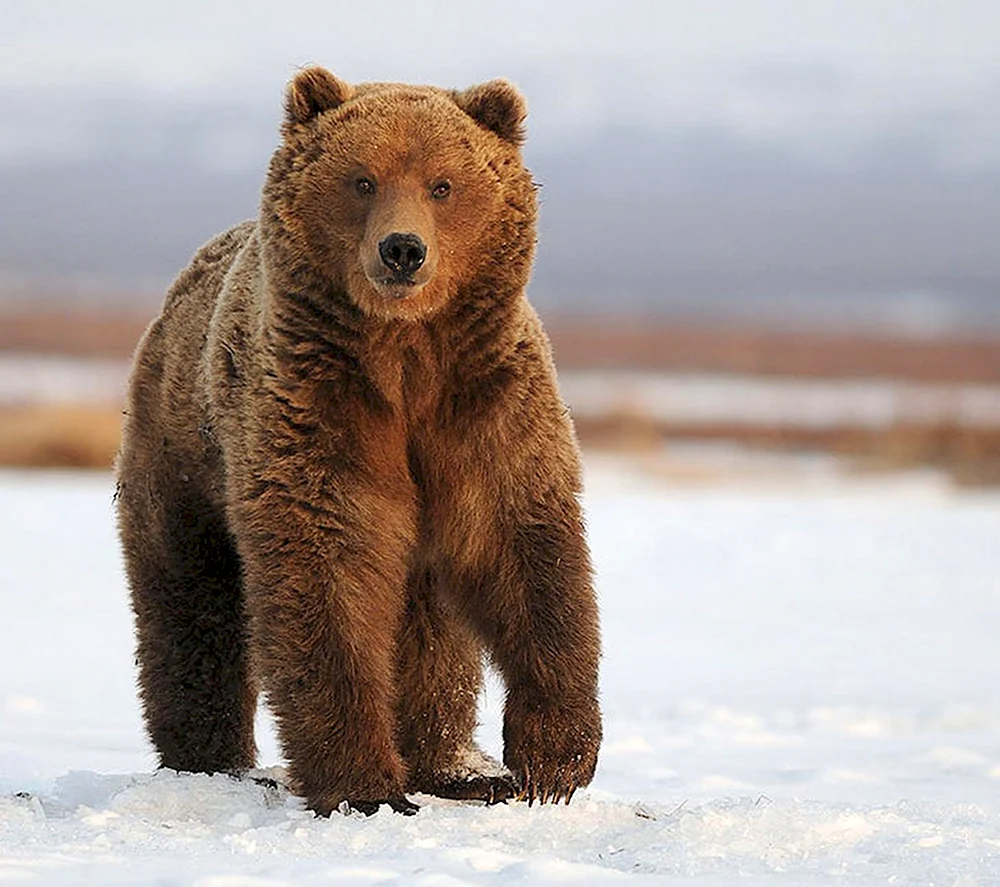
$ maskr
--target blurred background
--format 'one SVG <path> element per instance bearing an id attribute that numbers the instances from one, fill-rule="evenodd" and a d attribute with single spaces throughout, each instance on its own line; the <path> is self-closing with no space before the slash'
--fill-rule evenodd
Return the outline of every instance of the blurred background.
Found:
<path id="1" fill-rule="evenodd" d="M 787 479 L 906 469 L 939 472 L 961 485 L 1000 484 L 1000 59 L 1000 4 L 990 0 L 649 0 L 521 2 L 264 2 L 5 2 L 0 40 L 0 465 L 109 467 L 114 454 L 130 353 L 171 280 L 203 240 L 255 212 L 264 170 L 277 140 L 283 88 L 298 66 L 320 62 L 347 80 L 397 80 L 460 87 L 501 75 L 517 82 L 530 102 L 526 159 L 542 189 L 539 257 L 530 293 L 551 334 L 566 396 L 588 452 L 626 454 L 631 464 L 679 482 Z"/>

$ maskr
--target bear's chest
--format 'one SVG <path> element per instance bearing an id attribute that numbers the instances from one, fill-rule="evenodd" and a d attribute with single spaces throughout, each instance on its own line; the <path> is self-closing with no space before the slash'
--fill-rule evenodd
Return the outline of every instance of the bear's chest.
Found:
<path id="1" fill-rule="evenodd" d="M 407 446 L 407 468 L 415 495 L 420 550 L 430 562 L 476 560 L 476 554 L 497 535 L 503 497 L 502 454 L 493 459 L 485 458 L 474 428 L 460 434 L 450 426 L 437 426 L 413 434 Z"/>
<path id="2" fill-rule="evenodd" d="M 432 423 L 441 401 L 445 384 L 445 371 L 439 346 L 426 331 L 419 328 L 399 330 L 372 339 L 361 355 L 361 368 L 369 384 L 385 408 L 385 412 L 408 429 L 419 429 Z"/>

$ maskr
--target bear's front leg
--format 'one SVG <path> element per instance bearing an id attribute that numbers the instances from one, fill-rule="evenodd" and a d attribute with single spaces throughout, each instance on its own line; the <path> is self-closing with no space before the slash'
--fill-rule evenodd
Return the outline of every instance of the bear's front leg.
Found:
<path id="1" fill-rule="evenodd" d="M 502 672 L 508 689 L 504 717 L 504 763 L 520 781 L 522 797 L 530 802 L 568 802 L 577 788 L 589 784 L 593 776 L 603 733 L 598 702 L 598 670 L 600 654 L 599 620 L 580 508 L 576 496 L 577 479 L 572 464 L 534 473 L 513 501 L 502 502 L 490 548 L 495 559 L 470 586 L 464 602 L 469 618 L 487 641 L 493 660 Z"/>
<path id="2" fill-rule="evenodd" d="M 301 488 L 288 479 L 259 481 L 242 501 L 235 523 L 244 569 L 254 660 L 273 713 L 293 784 L 317 814 L 328 815 L 344 803 L 367 814 L 387 802 L 397 812 L 412 813 L 418 809 L 405 799 L 406 772 L 394 740 L 395 687 L 395 641 L 404 601 L 407 551 L 412 544 L 413 519 L 405 505 L 380 492 L 359 489 L 348 482 L 316 484 L 315 473 Z"/>
<path id="3" fill-rule="evenodd" d="M 569 802 L 576 789 L 589 784 L 594 775 L 602 734 L 597 685 L 600 650 L 598 614 L 591 581 L 591 569 L 576 497 L 552 493 L 535 501 L 535 511 L 513 527 L 509 548 L 511 584 L 505 589 L 502 584 L 492 586 L 498 607 L 510 607 L 518 616 L 499 631 L 494 654 L 506 678 L 508 690 L 504 715 L 504 763 L 519 778 L 522 796 L 530 802 Z"/>

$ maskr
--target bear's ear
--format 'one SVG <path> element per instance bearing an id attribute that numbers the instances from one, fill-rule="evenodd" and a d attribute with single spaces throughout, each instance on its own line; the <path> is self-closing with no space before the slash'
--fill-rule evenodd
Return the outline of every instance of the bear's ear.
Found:
<path id="1" fill-rule="evenodd" d="M 311 66 L 303 69 L 297 74 L 288 87 L 285 104 L 285 128 L 308 122 L 322 112 L 338 107 L 351 96 L 351 87 L 320 66 Z"/>
<path id="2" fill-rule="evenodd" d="M 524 137 L 523 122 L 527 115 L 526 103 L 517 88 L 507 80 L 496 79 L 453 94 L 454 98 L 459 107 L 472 117 L 476 122 L 495 133 L 503 139 L 516 144 L 522 144 Z"/>

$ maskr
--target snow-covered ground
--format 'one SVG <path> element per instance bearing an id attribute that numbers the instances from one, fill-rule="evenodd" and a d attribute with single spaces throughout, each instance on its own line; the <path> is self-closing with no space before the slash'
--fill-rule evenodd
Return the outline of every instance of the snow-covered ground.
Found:
<path id="1" fill-rule="evenodd" d="M 108 475 L 0 473 L 0 878 L 4 883 L 237 887 L 344 883 L 430 885 L 655 883 L 713 885 L 915 884 L 961 886 L 1000 884 L 1000 495 L 953 493 L 937 478 L 828 480 L 818 485 L 670 487 L 613 462 L 590 462 L 587 503 L 605 630 L 602 690 L 607 735 L 595 783 L 568 807 L 466 806 L 423 797 L 419 815 L 315 820 L 284 792 L 249 781 L 154 772 L 133 693 L 131 623 L 111 516 L 111 480 Z M 484 697 L 481 733 L 486 749 L 498 754 L 502 692 L 494 681 Z M 262 767 L 279 764 L 271 729 L 261 716 Z"/>

